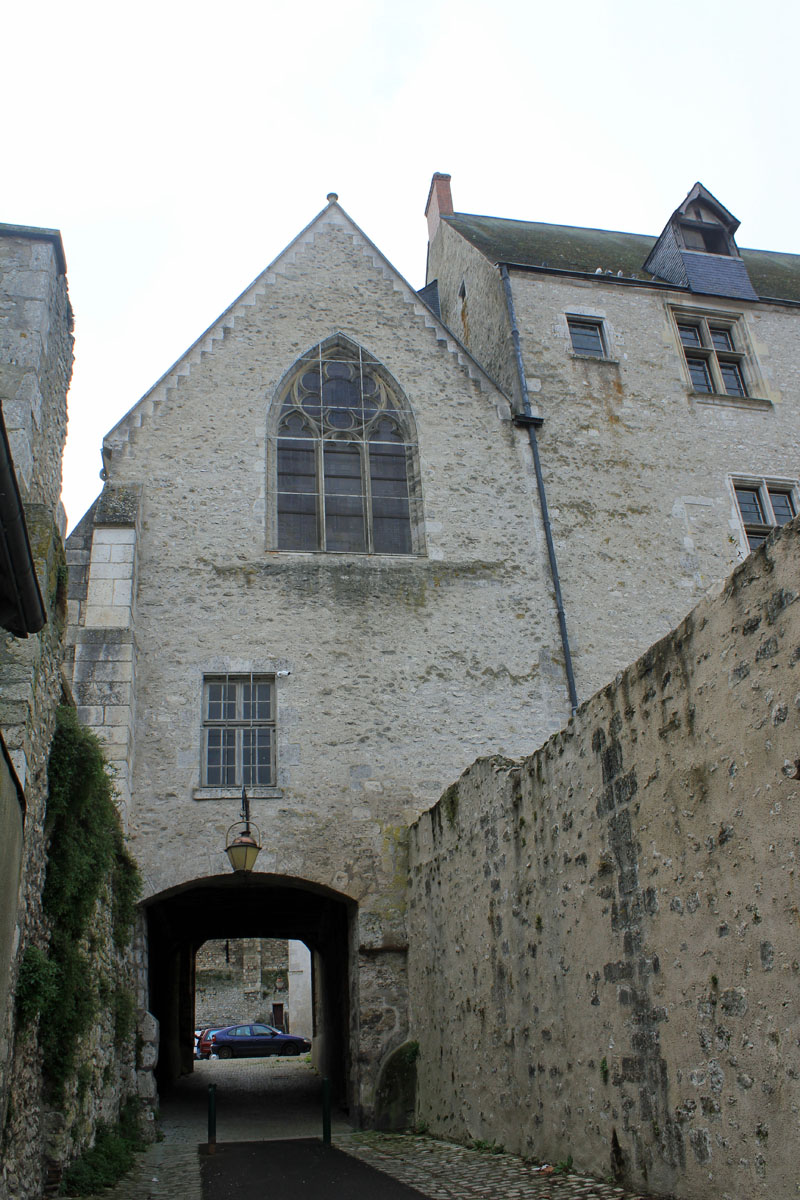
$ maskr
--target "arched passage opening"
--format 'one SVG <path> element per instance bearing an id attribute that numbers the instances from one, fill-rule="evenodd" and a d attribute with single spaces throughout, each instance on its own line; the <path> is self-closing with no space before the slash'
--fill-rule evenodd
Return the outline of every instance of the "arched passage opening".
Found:
<path id="1" fill-rule="evenodd" d="M 149 1007 L 160 1023 L 160 1044 L 156 1078 L 161 1092 L 193 1068 L 193 1032 L 195 1020 L 195 955 L 202 944 L 211 939 L 242 938 L 280 938 L 305 942 L 311 952 L 314 1026 L 314 1062 L 320 1072 L 331 1079 L 337 1102 L 349 1107 L 354 1096 L 349 1072 L 351 1015 L 356 984 L 350 961 L 351 928 L 357 914 L 357 904 L 342 895 L 303 880 L 260 874 L 210 877 L 161 893 L 145 903 L 148 940 Z"/>

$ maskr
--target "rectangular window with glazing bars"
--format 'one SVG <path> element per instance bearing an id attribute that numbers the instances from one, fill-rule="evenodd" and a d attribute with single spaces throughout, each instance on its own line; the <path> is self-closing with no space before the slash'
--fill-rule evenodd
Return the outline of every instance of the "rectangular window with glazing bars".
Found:
<path id="1" fill-rule="evenodd" d="M 274 683 L 270 677 L 257 675 L 215 675 L 204 678 L 203 703 L 203 785 L 209 787 L 246 787 L 273 786 L 275 779 L 275 722 Z"/>
<path id="2" fill-rule="evenodd" d="M 744 398 L 751 394 L 746 379 L 748 360 L 743 348 L 743 333 L 736 320 L 686 312 L 676 313 L 676 324 L 693 392 Z"/>
<path id="3" fill-rule="evenodd" d="M 796 488 L 794 484 L 751 479 L 746 481 L 734 481 L 734 490 L 739 513 L 749 549 L 754 550 L 764 542 L 771 531 L 789 522 L 797 513 Z"/>
<path id="4" fill-rule="evenodd" d="M 607 352 L 602 320 L 571 316 L 567 316 L 567 321 L 573 352 L 576 356 L 598 358 L 603 359 L 607 357 Z"/>

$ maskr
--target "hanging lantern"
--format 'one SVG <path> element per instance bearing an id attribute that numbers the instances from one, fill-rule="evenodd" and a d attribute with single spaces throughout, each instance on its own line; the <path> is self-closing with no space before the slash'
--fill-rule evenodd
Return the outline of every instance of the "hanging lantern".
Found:
<path id="1" fill-rule="evenodd" d="M 227 831 L 225 851 L 235 872 L 251 872 L 261 849 L 259 829 L 250 821 L 249 800 L 244 786 L 242 792 L 242 810 L 240 820 L 231 825 Z"/>

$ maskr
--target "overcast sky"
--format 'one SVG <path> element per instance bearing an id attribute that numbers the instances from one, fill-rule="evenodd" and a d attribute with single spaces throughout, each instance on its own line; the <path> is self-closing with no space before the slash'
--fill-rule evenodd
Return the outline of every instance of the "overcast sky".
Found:
<path id="1" fill-rule="evenodd" d="M 320 209 L 329 190 L 414 287 L 424 284 L 426 234 L 423 210 L 432 171 L 450 172 L 455 210 L 655 234 L 698 178 L 740 219 L 739 245 L 800 252 L 796 115 L 800 8 L 787 0 L 677 0 L 656 6 L 641 0 L 575 0 L 560 4 L 505 0 L 281 1 L 140 0 L 135 6 L 88 0 L 13 5 L 3 16 L 3 222 L 60 228 L 64 240 L 75 323 L 76 347 L 63 499 L 73 525 L 98 493 L 101 438 Z"/>

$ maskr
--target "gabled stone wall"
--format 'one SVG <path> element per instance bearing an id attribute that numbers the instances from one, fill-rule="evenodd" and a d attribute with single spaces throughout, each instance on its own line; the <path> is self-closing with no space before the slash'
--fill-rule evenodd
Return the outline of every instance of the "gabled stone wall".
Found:
<path id="1" fill-rule="evenodd" d="M 405 837 L 408 823 L 435 800 L 444 784 L 481 751 L 498 745 L 513 753 L 531 750 L 563 721 L 568 705 L 541 526 L 524 435 L 512 426 L 506 399 L 333 203 L 106 438 L 104 450 L 108 479 L 90 528 L 81 523 L 67 550 L 84 577 L 74 590 L 70 637 L 75 646 L 74 688 L 81 715 L 108 744 L 122 781 L 130 780 L 128 832 L 145 880 L 144 902 L 230 874 L 224 851 L 226 830 L 240 806 L 240 787 L 208 788 L 202 784 L 204 677 L 255 673 L 274 679 L 276 784 L 250 795 L 252 818 L 266 836 L 254 873 L 337 896 L 354 907 L 347 990 L 334 993 L 350 1025 L 351 1110 L 368 1120 L 379 1062 L 405 1039 Z M 345 337 L 377 359 L 407 398 L 417 431 L 424 541 L 416 554 L 292 553 L 267 548 L 276 495 L 267 436 L 282 380 L 299 356 L 333 335 Z M 140 497 L 128 527 L 134 548 L 129 581 L 104 554 L 104 498 L 125 493 Z M 124 638 L 133 649 L 129 679 L 110 649 Z M 165 846 L 164 828 L 180 829 L 181 855 Z M 168 1060 L 166 1017 L 160 1070 Z"/>
<path id="2" fill-rule="evenodd" d="M 793 522 L 742 563 L 714 599 L 703 601 L 676 629 L 583 706 L 565 728 L 528 759 L 480 759 L 412 828 L 410 847 L 409 956 L 410 1034 L 420 1043 L 418 1119 L 441 1136 L 502 1142 L 510 1150 L 555 1162 L 571 1154 L 578 1168 L 658 1193 L 696 1198 L 789 1196 L 796 1187 L 796 1123 L 800 1102 L 797 808 L 800 801 L 800 521 Z"/>

